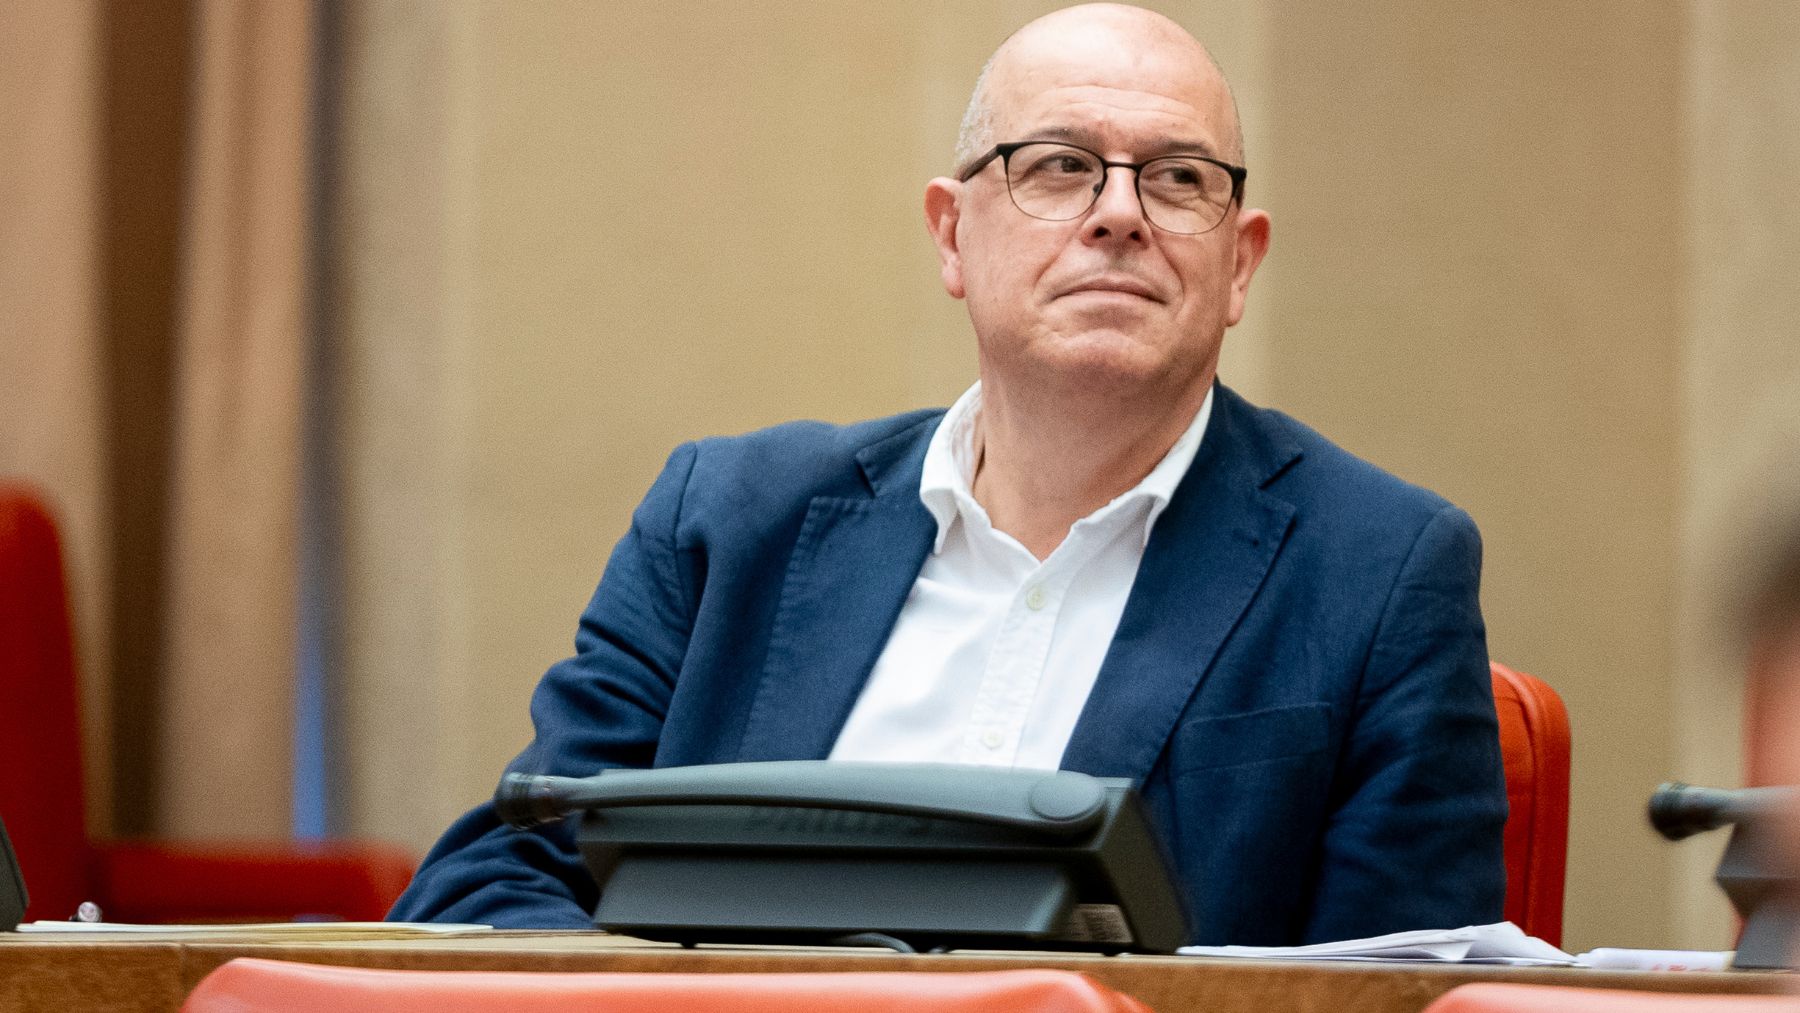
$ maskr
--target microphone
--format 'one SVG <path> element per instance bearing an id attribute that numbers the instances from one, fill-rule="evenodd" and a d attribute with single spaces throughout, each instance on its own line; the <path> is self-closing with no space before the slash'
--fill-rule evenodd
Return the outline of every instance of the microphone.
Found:
<path id="1" fill-rule="evenodd" d="M 917 763 L 860 763 L 802 760 L 636 769 L 614 768 L 581 778 L 510 773 L 498 784 L 493 805 L 498 816 L 522 831 L 571 816 L 580 823 L 570 834 L 600 891 L 594 924 L 627 935 L 680 942 L 805 940 L 832 942 L 888 936 L 917 949 L 975 945 L 1171 952 L 1187 938 L 1186 917 L 1159 845 L 1128 778 L 1096 778 L 1085 773 Z M 1082 905 L 1105 905 L 1109 921 L 1072 925 Z M 829 882 L 829 890 L 806 890 L 808 882 Z"/>
<path id="2" fill-rule="evenodd" d="M 580 812 L 638 806 L 722 806 L 826 809 L 941 819 L 1022 830 L 1064 838 L 1090 832 L 1103 821 L 1109 796 L 1104 781 L 1072 771 L 1012 770 L 927 764 L 840 763 L 827 761 L 770 761 L 653 769 L 612 769 L 586 779 L 508 772 L 495 792 L 495 808 L 503 822 L 526 831 Z"/>
<path id="3" fill-rule="evenodd" d="M 503 822 L 519 830 L 528 830 L 557 822 L 581 808 L 581 779 L 511 772 L 504 776 L 496 791 L 494 799 L 497 813 Z"/>
<path id="4" fill-rule="evenodd" d="M 1728 825 L 1757 822 L 1800 801 L 1800 795 L 1794 787 L 1762 787 L 1731 790 L 1699 787 L 1680 782 L 1668 782 L 1659 786 L 1649 800 L 1648 815 L 1652 826 L 1667 839 L 1675 841 Z"/>
<path id="5" fill-rule="evenodd" d="M 1800 926 L 1791 856 L 1783 851 L 1779 822 L 1800 803 L 1800 789 L 1794 786 L 1762 787 L 1731 790 L 1696 787 L 1676 781 L 1660 785 L 1648 801 L 1649 822 L 1666 838 L 1673 841 L 1729 825 L 1736 825 L 1719 864 L 1715 878 L 1744 922 L 1732 964 L 1734 968 L 1778 969 L 1789 966 L 1789 942 Z"/>

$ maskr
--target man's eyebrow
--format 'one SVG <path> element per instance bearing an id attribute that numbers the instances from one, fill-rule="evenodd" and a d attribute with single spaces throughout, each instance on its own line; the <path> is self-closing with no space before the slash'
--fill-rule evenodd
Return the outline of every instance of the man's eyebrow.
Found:
<path id="1" fill-rule="evenodd" d="M 1194 154 L 1216 159 L 1221 157 L 1212 145 L 1202 141 L 1169 141 L 1157 146 L 1154 150 L 1155 155 Z"/>
<path id="2" fill-rule="evenodd" d="M 1186 154 L 1200 155 L 1210 158 L 1220 158 L 1214 146 L 1202 140 L 1186 140 L 1170 139 L 1153 143 L 1145 149 L 1134 153 L 1141 158 L 1155 158 L 1169 155 Z M 1097 134 L 1088 129 L 1060 126 L 1051 126 L 1029 132 L 1027 140 L 1060 140 L 1096 149 L 1103 143 Z"/>

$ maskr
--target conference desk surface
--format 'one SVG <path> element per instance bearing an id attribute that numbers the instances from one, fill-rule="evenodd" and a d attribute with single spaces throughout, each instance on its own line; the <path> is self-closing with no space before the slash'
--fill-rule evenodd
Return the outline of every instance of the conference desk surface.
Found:
<path id="1" fill-rule="evenodd" d="M 1755 993 L 1786 992 L 1797 979 L 1778 973 L 1631 972 L 1442 964 L 1321 962 L 1036 953 L 967 953 L 908 955 L 873 950 L 755 947 L 704 947 L 689 949 L 597 933 L 489 932 L 444 936 L 321 930 L 301 935 L 223 931 L 201 934 L 145 934 L 128 936 L 0 934 L 0 1010 L 72 1009 L 106 1011 L 174 1010 L 204 975 L 234 957 L 259 957 L 367 967 L 448 970 L 602 971 L 660 972 L 967 971 L 1044 967 L 1072 969 L 1135 996 L 1159 1011 L 1328 1011 L 1332 1013 L 1410 1013 L 1456 985 L 1480 980 L 1665 991 Z"/>

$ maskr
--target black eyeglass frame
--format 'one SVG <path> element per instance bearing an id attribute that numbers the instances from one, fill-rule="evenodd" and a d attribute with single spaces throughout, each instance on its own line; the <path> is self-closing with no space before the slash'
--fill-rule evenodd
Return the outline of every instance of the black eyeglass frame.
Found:
<path id="1" fill-rule="evenodd" d="M 958 176 L 959 182 L 967 182 L 997 158 L 1001 160 L 1009 198 L 1023 214 L 1046 221 L 1069 221 L 1080 217 L 1094 206 L 1106 186 L 1110 168 L 1124 168 L 1132 170 L 1134 191 L 1147 222 L 1164 231 L 1182 235 L 1202 235 L 1216 228 L 1224 221 L 1225 215 L 1206 229 L 1192 233 L 1182 233 L 1157 224 L 1151 217 L 1141 191 L 1141 170 L 1148 165 L 1166 159 L 1191 159 L 1206 162 L 1225 170 L 1232 180 L 1232 194 L 1226 205 L 1226 214 L 1234 203 L 1240 205 L 1248 169 L 1209 156 L 1194 154 L 1178 154 L 1162 155 L 1139 162 L 1110 161 L 1088 148 L 1059 140 L 1044 139 L 1001 143 L 973 163 Z M 1094 190 L 1093 200 L 1081 212 L 1064 219 L 1048 219 L 1025 210 L 1013 195 L 1010 171 L 1010 157 L 1018 150 L 1031 145 L 1052 145 L 1070 148 L 1091 155 L 1102 167 L 1102 178 Z"/>

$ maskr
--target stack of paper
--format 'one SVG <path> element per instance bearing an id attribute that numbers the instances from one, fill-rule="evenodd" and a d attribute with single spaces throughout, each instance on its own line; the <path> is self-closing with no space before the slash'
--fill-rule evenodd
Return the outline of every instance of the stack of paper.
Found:
<path id="1" fill-rule="evenodd" d="M 1177 951 L 1184 955 L 1315 960 L 1394 960 L 1558 966 L 1576 965 L 1577 958 L 1537 938 L 1529 936 L 1509 921 L 1495 924 L 1444 930 L 1420 930 L 1394 933 L 1377 937 L 1293 947 L 1215 946 L 1190 946 Z"/>
<path id="2" fill-rule="evenodd" d="M 1581 954 L 1576 958 L 1579 966 L 1601 969 L 1677 971 L 1721 971 L 1730 968 L 1735 951 L 1695 951 L 1613 948 L 1598 948 Z"/>

